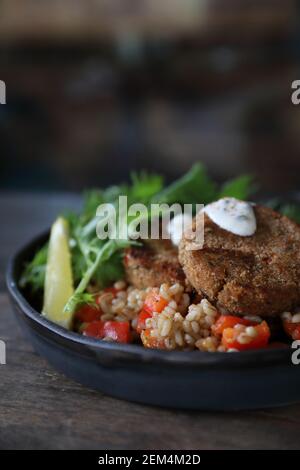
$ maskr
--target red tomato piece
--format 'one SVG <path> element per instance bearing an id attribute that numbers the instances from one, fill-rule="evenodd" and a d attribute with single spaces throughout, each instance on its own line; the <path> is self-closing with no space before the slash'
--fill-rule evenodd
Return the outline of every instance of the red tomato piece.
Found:
<path id="1" fill-rule="evenodd" d="M 249 350 L 256 349 L 260 349 L 266 347 L 270 338 L 270 330 L 266 322 L 265 321 L 252 327 L 256 329 L 256 335 L 248 341 L 244 343 L 239 341 L 239 335 L 245 333 L 246 327 L 245 325 L 240 328 L 228 328 L 224 329 L 222 337 L 222 345 L 227 349 L 235 349 L 239 351 Z M 248 339 L 250 337 L 247 335 Z"/>
<path id="2" fill-rule="evenodd" d="M 285 321 L 283 321 L 283 326 L 286 333 L 288 335 L 294 340 L 300 340 L 300 323 L 296 323 Z"/>
<path id="3" fill-rule="evenodd" d="M 109 338 L 119 343 L 129 343 L 131 340 L 131 335 L 129 322 L 105 321 L 104 326 L 104 336 Z"/>
<path id="4" fill-rule="evenodd" d="M 151 313 L 150 313 L 145 310 L 143 310 L 139 313 L 137 321 L 137 325 L 136 329 L 139 334 L 145 329 L 146 329 L 146 320 L 152 316 Z"/>
<path id="5" fill-rule="evenodd" d="M 130 327 L 129 322 L 105 321 L 107 322 L 95 321 L 90 323 L 83 329 L 82 334 L 88 336 L 100 339 L 107 337 L 114 341 L 121 343 L 130 343 L 131 339 Z"/>
<path id="6" fill-rule="evenodd" d="M 152 290 L 146 296 L 144 304 L 143 309 L 152 314 L 154 312 L 161 313 L 166 306 L 168 305 L 168 301 L 161 296 L 157 291 L 153 290 Z"/>
<path id="7" fill-rule="evenodd" d="M 86 336 L 92 337 L 100 339 L 104 337 L 104 322 L 100 321 L 94 321 L 90 323 L 83 329 L 82 334 Z"/>
<path id="8" fill-rule="evenodd" d="M 94 305 L 84 304 L 79 309 L 75 314 L 75 318 L 84 323 L 94 322 L 92 321 L 100 320 L 102 313 L 102 312 L 99 307 Z"/>
<path id="9" fill-rule="evenodd" d="M 229 315 L 221 315 L 216 322 L 212 327 L 212 331 L 214 335 L 222 335 L 223 331 L 227 328 L 232 328 L 237 324 L 239 324 L 247 326 L 252 326 L 258 324 L 246 319 L 241 317 Z"/>

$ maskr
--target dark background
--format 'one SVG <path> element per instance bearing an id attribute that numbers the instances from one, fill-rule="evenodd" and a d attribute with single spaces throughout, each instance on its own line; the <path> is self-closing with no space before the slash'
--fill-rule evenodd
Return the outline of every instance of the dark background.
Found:
<path id="1" fill-rule="evenodd" d="M 7 84 L 7 105 L 0 105 L 0 189 L 5 190 L 53 190 L 76 191 L 91 186 L 101 186 L 127 179 L 132 170 L 147 169 L 164 173 L 168 179 L 175 178 L 199 159 L 206 164 L 211 175 L 220 181 L 244 171 L 254 173 L 264 191 L 280 193 L 299 188 L 300 172 L 300 108 L 291 104 L 291 82 L 300 78 L 300 23 L 298 2 L 289 0 L 44 0 L 3 0 L 0 4 L 0 78 Z"/>

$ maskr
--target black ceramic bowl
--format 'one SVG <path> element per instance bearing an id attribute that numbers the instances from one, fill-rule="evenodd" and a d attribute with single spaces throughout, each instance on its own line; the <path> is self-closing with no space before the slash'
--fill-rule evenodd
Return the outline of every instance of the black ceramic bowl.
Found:
<path id="1" fill-rule="evenodd" d="M 68 331 L 46 320 L 32 306 L 18 287 L 20 275 L 26 261 L 30 260 L 35 251 L 45 242 L 50 234 L 46 233 L 22 248 L 10 261 L 7 273 L 7 285 L 17 319 L 39 354 L 47 358 L 51 365 L 68 376 L 85 385 L 116 397 L 142 403 L 177 408 L 212 410 L 239 410 L 279 406 L 300 401 L 300 368 L 291 363 L 292 348 L 270 349 L 239 353 L 172 352 L 146 349 L 137 345 L 127 345 L 111 343 L 90 338 Z"/>

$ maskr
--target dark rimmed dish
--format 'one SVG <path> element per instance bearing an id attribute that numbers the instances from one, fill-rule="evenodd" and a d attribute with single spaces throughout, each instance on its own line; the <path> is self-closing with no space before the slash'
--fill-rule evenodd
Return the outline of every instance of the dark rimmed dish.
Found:
<path id="1" fill-rule="evenodd" d="M 280 406 L 300 401 L 300 368 L 292 364 L 291 357 L 293 351 L 290 347 L 236 353 L 170 352 L 146 349 L 138 345 L 129 345 L 110 343 L 86 337 L 66 330 L 46 320 L 30 304 L 18 286 L 21 273 L 25 263 L 30 260 L 36 251 L 49 238 L 49 233 L 45 233 L 26 245 L 10 260 L 7 271 L 7 285 L 16 317 L 38 353 L 47 358 L 51 365 L 68 376 L 87 386 L 119 398 L 142 403 L 176 408 L 214 410 L 240 410 Z"/>

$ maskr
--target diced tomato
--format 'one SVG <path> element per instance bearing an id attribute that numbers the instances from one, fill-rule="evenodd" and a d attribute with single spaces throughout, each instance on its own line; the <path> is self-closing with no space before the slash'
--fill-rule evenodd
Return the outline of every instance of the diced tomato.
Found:
<path id="1" fill-rule="evenodd" d="M 216 322 L 212 327 L 212 331 L 214 335 L 222 335 L 223 331 L 227 328 L 232 328 L 237 324 L 248 326 L 256 325 L 258 323 L 254 323 L 254 322 L 241 317 L 229 315 L 221 315 Z"/>
<path id="2" fill-rule="evenodd" d="M 105 337 L 110 339 L 119 343 L 130 343 L 131 339 L 130 327 L 129 322 L 105 321 L 107 322 L 97 321 L 93 321 L 86 326 L 82 331 L 83 335 L 101 339 Z"/>
<path id="3" fill-rule="evenodd" d="M 128 322 L 106 321 L 104 325 L 104 336 L 109 338 L 119 343 L 129 343 L 131 340 L 130 326 Z"/>
<path id="4" fill-rule="evenodd" d="M 266 322 L 265 321 L 252 327 L 256 329 L 256 335 L 250 341 L 243 345 L 238 339 L 239 335 L 245 333 L 246 326 L 242 326 L 241 328 L 227 328 L 223 330 L 222 341 L 222 345 L 227 349 L 235 349 L 239 351 L 249 350 L 254 349 L 260 349 L 266 347 L 270 338 L 270 330 Z"/>
<path id="5" fill-rule="evenodd" d="M 143 310 L 144 310 L 152 314 L 154 312 L 161 313 L 168 303 L 168 301 L 161 296 L 158 292 L 153 289 L 147 295 L 144 302 Z"/>
<path id="6" fill-rule="evenodd" d="M 300 323 L 296 323 L 285 321 L 283 321 L 283 326 L 286 333 L 288 335 L 294 340 L 300 340 Z"/>
<path id="7" fill-rule="evenodd" d="M 159 340 L 156 338 L 151 336 L 151 331 L 150 329 L 146 329 L 142 331 L 141 335 L 141 339 L 143 343 L 144 347 L 152 349 L 166 349 L 163 340 Z"/>
<path id="8" fill-rule="evenodd" d="M 83 329 L 82 333 L 83 335 L 100 339 L 104 337 L 104 322 L 100 321 L 94 321 L 90 323 Z"/>
<path id="9" fill-rule="evenodd" d="M 100 320 L 102 313 L 98 305 L 96 307 L 95 305 L 83 304 L 75 314 L 75 318 L 84 323 L 94 322 L 92 321 Z"/>
<path id="10" fill-rule="evenodd" d="M 142 310 L 139 314 L 138 316 L 137 323 L 136 331 L 140 334 L 146 327 L 146 320 L 152 316 L 151 313 L 147 312 L 146 310 Z"/>

